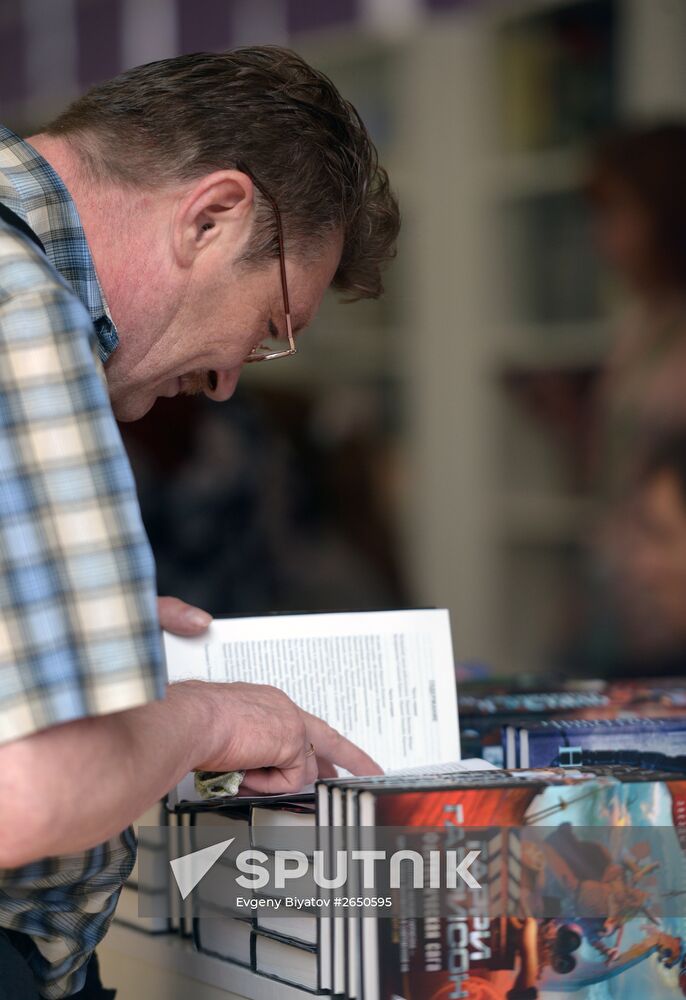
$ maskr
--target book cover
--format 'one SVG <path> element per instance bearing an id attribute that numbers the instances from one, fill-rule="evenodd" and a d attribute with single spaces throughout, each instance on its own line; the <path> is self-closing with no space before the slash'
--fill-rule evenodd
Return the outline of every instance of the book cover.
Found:
<path id="1" fill-rule="evenodd" d="M 661 679 L 657 678 L 612 682 L 597 682 L 579 690 L 573 685 L 567 690 L 562 684 L 560 690 L 529 690 L 506 693 L 498 684 L 492 693 L 482 684 L 472 693 L 460 692 L 460 716 L 462 757 L 477 756 L 483 757 L 498 767 L 520 766 L 519 757 L 515 755 L 514 735 L 509 734 L 510 746 L 506 727 L 528 727 L 554 719 L 613 719 L 618 717 L 667 718 L 686 717 L 686 689 L 680 679 Z"/>
<path id="2" fill-rule="evenodd" d="M 516 913 L 496 916 L 472 913 L 464 893 L 456 897 L 454 910 L 437 918 L 398 917 L 364 921 L 366 934 L 362 937 L 364 1000 L 468 998 L 472 1000 L 522 1000 L 569 995 L 600 1000 L 665 1000 L 686 995 L 686 918 L 674 915 L 677 872 L 639 849 L 631 857 L 613 852 L 611 832 L 631 826 L 664 828 L 680 861 L 686 848 L 686 778 L 677 780 L 669 773 L 603 768 L 566 771 L 558 769 L 482 775 L 482 787 L 438 788 L 417 791 L 379 787 L 366 792 L 368 821 L 391 826 L 543 827 L 540 849 L 504 863 L 493 854 L 483 864 L 500 865 L 510 881 L 502 891 L 516 895 Z M 543 896 L 562 892 L 586 913 L 578 919 L 528 916 Z M 583 830 L 592 827 L 608 828 L 608 845 L 584 839 Z"/>
<path id="3" fill-rule="evenodd" d="M 318 836 L 322 847 L 327 846 L 327 831 L 340 826 L 354 827 L 358 824 L 357 805 L 357 788 L 373 788 L 387 783 L 396 788 L 400 782 L 405 787 L 426 787 L 427 782 L 446 781 L 453 783 L 458 775 L 486 770 L 493 771 L 493 767 L 479 758 L 422 766 L 371 777 L 348 777 L 317 781 L 316 791 Z M 351 915 L 345 921 L 326 916 L 319 918 L 322 961 L 323 977 L 334 993 L 355 999 L 360 993 L 360 945 L 359 940 L 360 922 L 357 916 Z M 322 890 L 321 895 L 330 899 L 332 894 Z"/>
<path id="4" fill-rule="evenodd" d="M 477 694 L 460 694 L 460 712 L 461 752 L 463 757 L 482 757 L 497 767 L 514 766 L 508 758 L 502 735 L 505 727 L 544 721 L 553 717 L 601 717 L 614 712 L 610 695 L 604 691 L 532 691 L 505 693 L 498 689 L 493 694 L 484 690 Z"/>
<path id="5" fill-rule="evenodd" d="M 686 718 L 653 719 L 636 718 L 605 720 L 553 720 L 519 732 L 521 767 L 541 767 L 554 766 L 571 767 L 611 764 L 639 766 L 644 769 L 669 770 L 686 774 Z"/>

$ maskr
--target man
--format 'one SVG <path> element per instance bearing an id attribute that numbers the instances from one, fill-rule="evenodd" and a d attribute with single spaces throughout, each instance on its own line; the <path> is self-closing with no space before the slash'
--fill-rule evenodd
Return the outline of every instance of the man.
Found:
<path id="1" fill-rule="evenodd" d="M 246 770 L 246 787 L 261 792 L 292 791 L 339 764 L 359 774 L 378 770 L 364 753 L 271 687 L 184 682 L 166 688 L 152 562 L 115 420 L 137 420 L 162 396 L 201 391 L 219 402 L 231 397 L 245 361 L 294 353 L 294 336 L 310 322 L 330 284 L 356 298 L 381 294 L 380 268 L 392 254 L 398 227 L 397 206 L 362 122 L 326 79 L 290 52 L 268 47 L 182 57 L 137 68 L 87 93 L 41 133 L 24 142 L 8 130 L 0 132 L 0 416 L 0 869 L 0 996 L 70 997 L 83 989 L 90 955 L 107 927 L 136 850 L 130 832 L 119 833 L 191 769 Z M 190 634 L 204 630 L 210 616 L 168 599 L 159 607 L 162 625 Z M 103 995 L 96 984 L 84 997 Z"/>

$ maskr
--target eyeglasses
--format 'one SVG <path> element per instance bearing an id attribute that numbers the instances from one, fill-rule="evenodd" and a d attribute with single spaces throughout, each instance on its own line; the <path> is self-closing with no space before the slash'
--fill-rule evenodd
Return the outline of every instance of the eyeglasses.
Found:
<path id="1" fill-rule="evenodd" d="M 278 243 L 281 280 L 288 348 L 279 349 L 277 340 L 271 344 L 264 342 L 259 345 L 244 359 L 244 363 L 249 363 L 269 361 L 294 355 L 297 351 L 292 328 L 287 282 L 282 220 L 280 211 L 274 199 L 260 183 L 244 163 L 238 161 L 235 167 L 249 176 L 258 190 L 270 205 L 274 213 L 276 224 Z"/>

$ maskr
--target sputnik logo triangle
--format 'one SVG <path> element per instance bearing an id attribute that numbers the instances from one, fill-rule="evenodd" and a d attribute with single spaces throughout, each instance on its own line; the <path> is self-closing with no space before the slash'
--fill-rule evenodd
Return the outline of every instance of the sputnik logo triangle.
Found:
<path id="1" fill-rule="evenodd" d="M 170 865 L 181 895 L 184 901 L 192 891 L 236 838 L 231 838 L 220 843 L 199 850 L 170 861 Z"/>

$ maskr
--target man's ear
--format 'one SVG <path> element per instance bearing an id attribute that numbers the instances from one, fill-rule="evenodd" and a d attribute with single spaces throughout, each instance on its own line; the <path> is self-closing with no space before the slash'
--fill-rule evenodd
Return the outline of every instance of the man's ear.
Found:
<path id="1" fill-rule="evenodd" d="M 254 201 L 254 189 L 252 181 L 247 175 L 237 170 L 223 170 L 204 176 L 188 190 L 180 201 L 173 222 L 173 248 L 178 261 L 182 266 L 190 266 L 195 260 L 199 252 L 221 236 L 237 247 L 246 239 L 251 227 Z"/>

